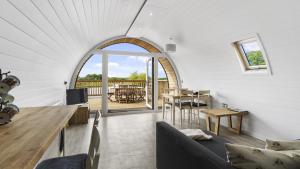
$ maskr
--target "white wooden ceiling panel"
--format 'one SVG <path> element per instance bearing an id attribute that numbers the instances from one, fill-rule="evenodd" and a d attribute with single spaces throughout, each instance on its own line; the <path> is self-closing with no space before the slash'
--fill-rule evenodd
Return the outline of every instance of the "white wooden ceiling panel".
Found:
<path id="1" fill-rule="evenodd" d="M 63 40 L 61 41 L 65 44 L 63 45 L 69 46 L 69 47 L 72 51 L 76 52 L 77 48 L 80 48 L 76 40 L 72 35 L 68 29 L 65 25 L 67 23 L 63 23 L 61 19 L 57 15 L 55 10 L 53 9 L 52 8 L 48 0 L 31 0 L 32 3 L 39 12 L 43 15 L 45 20 L 50 24 L 53 29 L 60 35 Z"/>
<path id="2" fill-rule="evenodd" d="M 9 3 L 4 3 L 3 1 L 0 6 L 0 19 L 2 23 L 5 28 L 5 31 L 3 27 L 1 33 L 5 35 L 1 37 L 7 39 L 14 42 L 15 43 L 21 44 L 28 47 L 32 44 L 35 44 L 32 46 L 28 48 L 35 48 L 34 50 L 44 54 L 48 53 L 52 53 L 53 55 L 57 53 L 57 51 L 40 39 L 44 39 L 43 38 L 47 39 L 42 32 L 41 32 L 32 24 L 20 13 L 13 8 Z M 22 36 L 27 38 L 23 39 L 22 39 L 18 37 L 15 37 L 15 39 L 10 39 L 7 37 L 12 37 L 16 36 L 12 32 L 17 32 L 25 35 Z M 41 35 L 41 37 L 36 37 L 37 34 Z M 16 13 L 14 16 L 9 13 Z M 34 35 L 33 31 L 37 32 Z M 51 55 L 47 56 L 50 57 Z"/>
<path id="3" fill-rule="evenodd" d="M 27 59 L 31 61 L 36 61 L 40 63 L 43 62 L 49 62 L 56 63 L 57 60 L 55 58 L 40 52 L 36 47 L 38 47 L 41 45 L 34 42 L 30 42 L 25 41 L 25 43 L 21 42 L 24 40 L 16 41 L 18 40 L 13 38 L 22 38 L 22 36 L 13 36 L 15 35 L 19 35 L 19 32 L 15 31 L 13 30 L 15 29 L 9 28 L 11 29 L 10 33 L 5 35 L 11 35 L 7 37 L 3 37 L 2 33 L 1 35 L 0 33 L 0 47 L 1 53 L 6 53 L 4 54 L 10 55 L 23 59 Z M 3 24 L 0 28 L 1 32 L 6 32 L 2 30 L 2 28 L 6 28 L 5 26 L 7 25 Z M 29 44 L 36 44 L 36 46 L 32 45 Z M 23 39 L 26 40 L 27 37 Z"/>
<path id="4" fill-rule="evenodd" d="M 49 0 L 50 5 L 51 3 L 52 8 L 56 13 L 57 17 L 59 18 L 61 22 L 67 30 L 70 35 L 74 40 L 75 43 L 80 44 L 80 47 L 83 51 L 86 47 L 87 49 L 87 44 L 84 42 L 86 41 L 85 36 L 82 31 L 81 28 L 76 12 L 74 5 L 72 0 L 63 0 L 65 1 L 57 0 Z"/>
<path id="5" fill-rule="evenodd" d="M 1 10 L 1 11 L 0 15 L 10 24 L 17 29 L 18 29 L 28 36 L 32 37 L 33 40 L 36 41 L 47 48 L 46 51 L 53 55 L 56 54 L 56 55 L 60 53 L 62 51 L 61 50 L 50 37 L 50 35 L 48 35 L 36 24 L 31 20 L 29 16 L 26 16 L 26 14 L 16 7 L 16 5 L 9 1 L 5 1 L 8 2 L 2 6 L 6 9 Z M 10 13 L 14 13 L 16 15 L 11 15 Z"/>
<path id="6" fill-rule="evenodd" d="M 59 54 L 67 53 L 71 54 L 71 48 L 70 50 L 69 45 L 65 45 L 66 43 L 64 39 L 53 27 L 44 17 L 34 5 L 32 1 L 16 0 L 10 0 L 10 1 L 18 10 L 22 11 L 22 13 L 31 22 L 42 32 L 50 39 L 53 45 L 57 50 Z"/>
<path id="7" fill-rule="evenodd" d="M 89 30 L 88 27 L 86 18 L 86 14 L 84 10 L 83 1 L 81 0 L 72 0 L 75 11 L 75 15 L 78 20 L 79 25 L 81 30 L 83 33 L 85 40 L 86 41 L 90 44 L 91 43 Z"/>

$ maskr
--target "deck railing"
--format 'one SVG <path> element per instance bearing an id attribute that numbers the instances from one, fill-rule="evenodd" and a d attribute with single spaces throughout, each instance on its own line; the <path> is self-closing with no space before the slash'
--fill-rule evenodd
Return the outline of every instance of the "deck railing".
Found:
<path id="1" fill-rule="evenodd" d="M 102 81 L 100 80 L 77 80 L 76 83 L 76 88 L 88 88 L 88 95 L 91 96 L 101 96 L 102 94 Z M 139 87 L 145 88 L 146 86 L 146 81 L 144 80 L 109 80 L 108 82 L 108 86 L 111 87 L 116 87 L 119 85 L 133 85 Z M 160 80 L 158 81 L 159 85 L 159 93 L 161 93 L 165 90 L 164 89 L 168 87 L 168 81 L 166 80 Z"/>

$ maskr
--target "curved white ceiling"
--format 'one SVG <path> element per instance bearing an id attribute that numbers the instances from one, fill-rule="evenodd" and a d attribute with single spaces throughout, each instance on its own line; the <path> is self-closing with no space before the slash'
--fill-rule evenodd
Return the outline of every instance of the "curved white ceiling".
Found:
<path id="1" fill-rule="evenodd" d="M 93 46 L 106 39 L 117 36 L 124 35 L 144 0 L 2 0 L 0 3 L 0 58 L 1 56 L 0 68 L 11 71 L 21 78 L 22 85 L 13 91 L 16 95 L 16 103 L 22 106 L 27 105 L 33 106 L 40 105 L 49 105 L 61 103 L 64 97 L 64 87 L 63 82 L 69 80 L 78 62 Z"/>
<path id="2" fill-rule="evenodd" d="M 285 1 L 281 0 L 254 0 L 250 1 L 230 0 L 225 1 L 213 0 L 170 0 L 166 1 L 156 0 L 148 0 L 129 33 L 129 36 L 147 38 L 161 46 L 168 42 L 168 37 L 174 37 L 177 44 L 177 52 L 172 56 L 183 80 L 183 86 L 195 89 L 212 89 L 216 105 L 220 102 L 226 102 L 230 105 L 249 110 L 252 114 L 245 120 L 244 129 L 251 134 L 261 138 L 265 136 L 287 138 L 294 138 L 298 136 L 299 127 L 296 120 L 299 116 L 300 109 L 298 105 L 300 98 L 299 53 L 300 35 L 300 3 L 296 0 Z M 142 4 L 144 0 L 0 0 L 0 68 L 11 71 L 21 78 L 22 85 L 13 91 L 16 97 L 16 104 L 22 106 L 34 106 L 60 104 L 64 99 L 64 81 L 69 81 L 74 69 L 79 61 L 93 46 L 107 39 L 117 36 L 124 35 Z M 242 73 L 234 51 L 230 44 L 234 41 L 257 32 L 261 37 L 271 64 L 273 76 L 257 75 L 246 75 Z"/>

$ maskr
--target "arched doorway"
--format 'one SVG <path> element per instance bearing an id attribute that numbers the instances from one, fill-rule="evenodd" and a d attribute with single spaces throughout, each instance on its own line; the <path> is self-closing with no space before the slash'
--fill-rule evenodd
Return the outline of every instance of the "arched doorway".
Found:
<path id="1" fill-rule="evenodd" d="M 125 37 L 127 38 L 116 38 L 108 40 L 98 45 L 94 48 L 88 53 L 86 55 L 80 62 L 77 67 L 74 73 L 71 81 L 70 88 L 74 88 L 76 86 L 76 82 L 77 81 L 79 76 L 78 76 L 81 70 L 88 62 L 88 60 L 94 56 L 93 51 L 101 49 L 107 49 L 110 47 L 115 45 L 115 46 L 123 44 L 130 44 L 135 45 L 151 53 L 162 53 L 161 50 L 156 47 L 150 42 L 145 41 L 147 40 L 143 40 L 135 38 L 129 38 Z M 179 82 L 179 77 L 177 73 L 176 69 L 172 63 L 172 61 L 167 57 L 159 57 L 158 60 L 159 64 L 162 68 L 167 78 L 167 87 L 171 88 L 175 88 L 179 87 L 180 83 Z M 164 90 L 160 90 L 161 94 Z"/>
<path id="2" fill-rule="evenodd" d="M 149 42 L 136 38 L 121 38 L 113 40 L 112 40 L 99 46 L 97 49 L 102 49 L 108 46 L 115 44 L 124 43 L 128 43 L 136 45 L 141 47 L 148 51 L 149 52 L 160 53 L 164 52 L 159 49 L 159 48 L 154 46 L 154 44 L 152 44 Z M 177 73 L 175 66 L 170 59 L 171 58 L 166 57 L 164 58 L 159 58 L 159 62 L 162 66 L 166 73 L 168 79 L 169 87 L 172 88 L 178 88 L 180 84 L 179 77 L 179 76 Z"/>

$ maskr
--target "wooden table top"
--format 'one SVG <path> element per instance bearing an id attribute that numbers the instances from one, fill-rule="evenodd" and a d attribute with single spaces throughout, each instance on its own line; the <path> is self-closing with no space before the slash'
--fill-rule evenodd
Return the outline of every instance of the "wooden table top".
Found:
<path id="1" fill-rule="evenodd" d="M 187 97 L 192 97 L 191 95 L 177 94 L 167 94 L 165 93 L 161 95 L 166 98 L 176 98 L 174 99 L 178 98 L 183 97 L 189 98 Z M 200 98 L 201 97 L 208 97 L 211 95 L 205 94 L 203 95 L 199 95 Z M 195 98 L 198 97 L 198 95 L 194 95 L 193 97 Z"/>
<path id="2" fill-rule="evenodd" d="M 235 115 L 241 114 L 246 112 L 241 112 L 233 111 L 229 109 L 219 108 L 221 109 L 207 109 L 201 110 L 201 112 L 206 113 L 206 114 L 218 117 L 226 116 Z"/>
<path id="3" fill-rule="evenodd" d="M 30 169 L 34 168 L 37 163 L 55 138 L 65 126 L 70 118 L 72 117 L 76 110 L 77 110 L 78 106 L 74 105 L 75 106 L 56 106 L 28 108 L 22 108 L 18 114 L 17 113 L 10 124 L 0 126 L 0 169 Z"/>

